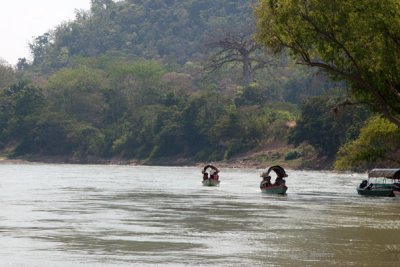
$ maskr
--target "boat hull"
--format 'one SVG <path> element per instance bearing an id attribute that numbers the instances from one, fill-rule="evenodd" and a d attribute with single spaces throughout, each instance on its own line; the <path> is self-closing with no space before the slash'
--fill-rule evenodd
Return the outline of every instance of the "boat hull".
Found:
<path id="1" fill-rule="evenodd" d="M 261 190 L 263 193 L 270 194 L 282 194 L 280 195 L 286 194 L 288 187 L 284 185 L 281 185 L 277 186 L 271 186 L 263 188 L 261 188 Z"/>
<path id="2" fill-rule="evenodd" d="M 208 180 L 203 180 L 202 183 L 204 186 L 217 186 L 221 183 L 220 182 L 219 180 L 211 179 L 206 179 Z"/>
<path id="3" fill-rule="evenodd" d="M 389 197 L 393 197 L 395 196 L 394 191 L 393 189 L 387 188 L 370 188 L 372 189 L 360 188 L 358 186 L 357 191 L 359 195 L 368 196 L 372 196 Z"/>

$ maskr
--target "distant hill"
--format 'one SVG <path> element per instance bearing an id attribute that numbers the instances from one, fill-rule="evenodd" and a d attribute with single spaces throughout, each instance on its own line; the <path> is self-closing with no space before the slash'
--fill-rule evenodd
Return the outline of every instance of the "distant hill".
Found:
<path id="1" fill-rule="evenodd" d="M 203 58 L 207 53 L 205 45 L 207 39 L 229 29 L 238 29 L 246 25 L 251 25 L 253 20 L 252 9 L 252 1 L 246 0 L 208 0 L 196 1 L 190 0 L 186 1 L 178 0 L 128 0 L 115 2 L 111 0 L 93 0 L 91 10 L 77 12 L 75 20 L 58 26 L 55 30 L 38 37 L 30 45 L 34 59 L 33 64 L 56 68 L 67 65 L 71 58 L 78 56 L 89 57 L 95 57 L 106 54 L 118 57 L 137 57 L 147 59 L 161 59 L 165 62 L 172 63 L 183 63 Z"/>

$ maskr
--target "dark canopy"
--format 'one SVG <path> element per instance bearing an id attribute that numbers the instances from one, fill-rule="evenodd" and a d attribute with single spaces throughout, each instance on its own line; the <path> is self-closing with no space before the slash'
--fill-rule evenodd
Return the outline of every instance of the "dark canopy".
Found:
<path id="1" fill-rule="evenodd" d="M 368 177 L 371 178 L 376 178 L 381 177 L 395 179 L 400 179 L 400 169 L 373 169 L 368 173 Z"/>
<path id="2" fill-rule="evenodd" d="M 208 164 L 210 165 L 206 165 L 203 170 L 202 173 L 205 173 L 208 168 L 214 169 L 216 172 L 217 173 L 219 173 L 219 171 L 215 166 Z"/>
<path id="3" fill-rule="evenodd" d="M 277 165 L 273 166 L 272 166 L 267 170 L 267 174 L 268 176 L 271 171 L 274 171 L 278 177 L 286 177 L 288 176 L 285 171 L 281 166 Z"/>

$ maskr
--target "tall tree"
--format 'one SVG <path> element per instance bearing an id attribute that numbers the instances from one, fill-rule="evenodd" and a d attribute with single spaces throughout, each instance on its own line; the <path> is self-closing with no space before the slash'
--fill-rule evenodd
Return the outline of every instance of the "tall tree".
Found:
<path id="1" fill-rule="evenodd" d="M 51 45 L 51 34 L 47 32 L 47 33 L 44 34 L 40 36 L 34 38 L 32 42 L 29 45 L 33 59 L 33 63 L 37 63 L 43 60 L 44 60 L 45 57 L 48 50 Z"/>
<path id="2" fill-rule="evenodd" d="M 400 128 L 400 19 L 400 1 L 396 0 L 377 1 L 373 0 L 289 0 L 260 0 L 255 12 L 258 19 L 258 40 L 264 45 L 275 48 L 277 51 L 288 48 L 298 63 L 321 69 L 338 79 L 347 81 L 351 90 L 351 95 L 355 101 L 365 103 L 381 113 L 393 123 Z"/>
<path id="3" fill-rule="evenodd" d="M 12 84 L 16 81 L 16 75 L 12 67 L 6 62 L 0 58 L 0 89 L 11 85 Z"/>
<path id="4" fill-rule="evenodd" d="M 240 64 L 242 68 L 242 73 L 243 87 L 248 89 L 250 82 L 251 82 L 255 71 L 265 66 L 268 62 L 267 58 L 262 54 L 261 46 L 254 41 L 252 37 L 253 32 L 251 31 L 237 33 L 227 32 L 221 38 L 213 41 L 208 44 L 209 46 L 218 50 L 215 54 L 212 55 L 207 66 L 208 69 L 215 70 L 227 64 Z"/>

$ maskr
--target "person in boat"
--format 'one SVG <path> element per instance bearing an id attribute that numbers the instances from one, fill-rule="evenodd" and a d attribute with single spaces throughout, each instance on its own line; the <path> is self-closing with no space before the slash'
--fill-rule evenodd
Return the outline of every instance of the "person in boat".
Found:
<path id="1" fill-rule="evenodd" d="M 285 185 L 285 181 L 281 175 L 278 175 L 275 181 L 274 185 Z"/>
<path id="2" fill-rule="evenodd" d="M 212 179 L 217 180 L 219 179 L 219 176 L 217 172 L 215 172 L 212 178 Z"/>
<path id="3" fill-rule="evenodd" d="M 393 183 L 393 186 L 395 190 L 400 190 L 400 182 L 397 182 Z"/>
<path id="4" fill-rule="evenodd" d="M 210 172 L 210 179 L 218 180 L 219 176 L 218 177 L 218 173 L 215 169 L 211 169 Z"/>
<path id="5" fill-rule="evenodd" d="M 374 185 L 375 184 L 371 183 L 366 187 L 366 190 L 372 190 L 372 189 Z"/>
<path id="6" fill-rule="evenodd" d="M 207 172 L 203 172 L 203 180 L 208 180 L 208 173 Z"/>
<path id="7" fill-rule="evenodd" d="M 360 183 L 359 188 L 363 189 L 364 188 L 368 185 L 368 181 L 366 180 L 364 180 Z"/>
<path id="8" fill-rule="evenodd" d="M 264 188 L 268 187 L 272 185 L 271 181 L 271 177 L 268 175 L 264 176 L 263 175 L 263 179 L 261 183 L 260 182 L 260 187 L 261 189 Z"/>

